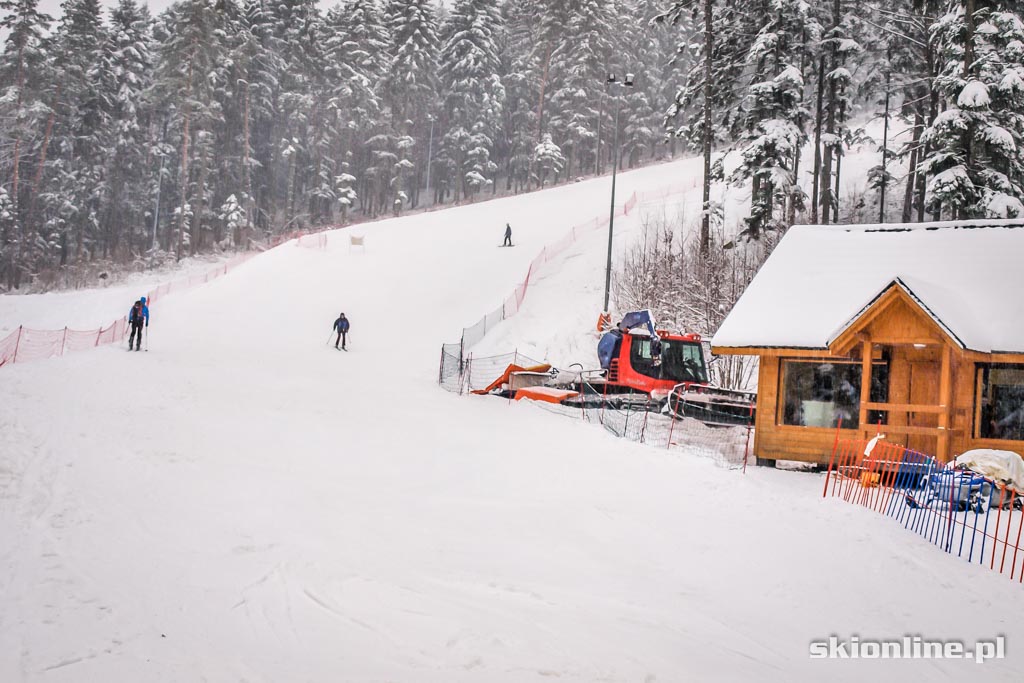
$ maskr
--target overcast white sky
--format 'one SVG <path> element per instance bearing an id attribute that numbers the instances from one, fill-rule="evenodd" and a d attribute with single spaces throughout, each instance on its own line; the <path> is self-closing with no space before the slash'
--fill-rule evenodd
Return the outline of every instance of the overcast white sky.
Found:
<path id="1" fill-rule="evenodd" d="M 40 0 L 40 9 L 48 14 L 56 20 L 59 19 L 62 13 L 61 8 L 62 0 Z M 164 9 L 172 4 L 174 0 L 149 0 L 141 4 L 147 4 L 154 15 L 156 15 Z M 102 5 L 108 8 L 116 6 L 118 0 L 100 0 Z"/>
<path id="2" fill-rule="evenodd" d="M 40 0 L 40 9 L 48 14 L 56 20 L 60 18 L 62 0 Z M 177 0 L 150 0 L 142 3 L 148 5 L 154 17 Z M 338 0 L 320 0 L 320 7 L 325 8 L 330 7 L 337 3 Z M 111 7 L 116 6 L 118 0 L 100 0 L 105 7 Z M 435 0 L 435 4 L 446 4 L 446 0 Z"/>

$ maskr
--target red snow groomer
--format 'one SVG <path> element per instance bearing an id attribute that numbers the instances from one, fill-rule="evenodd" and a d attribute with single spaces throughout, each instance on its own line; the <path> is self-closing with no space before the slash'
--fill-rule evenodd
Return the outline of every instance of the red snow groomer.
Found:
<path id="1" fill-rule="evenodd" d="M 605 333 L 598 344 L 598 357 L 605 377 L 588 383 L 591 397 L 598 392 L 616 402 L 621 402 L 620 394 L 641 394 L 645 403 L 650 396 L 658 407 L 667 402 L 669 409 L 678 415 L 699 419 L 707 424 L 744 425 L 752 420 L 755 398 L 753 393 L 719 388 L 711 385 L 700 334 L 676 334 L 656 329 L 653 318 L 648 310 L 627 313 L 619 324 Z"/>

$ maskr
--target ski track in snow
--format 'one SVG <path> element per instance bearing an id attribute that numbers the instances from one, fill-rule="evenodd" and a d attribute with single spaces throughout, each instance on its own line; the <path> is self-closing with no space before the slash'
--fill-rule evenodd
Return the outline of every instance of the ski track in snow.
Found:
<path id="1" fill-rule="evenodd" d="M 350 253 L 345 233 L 333 234 L 324 252 L 286 245 L 203 287 L 166 298 L 154 307 L 149 354 L 108 348 L 0 370 L 0 681 L 520 681 L 840 680 L 1017 680 L 1024 594 L 1016 582 L 948 556 L 874 512 L 820 498 L 821 476 L 754 469 L 744 476 L 707 461 L 617 440 L 602 430 L 522 404 L 446 394 L 435 387 L 439 346 L 505 299 L 544 244 L 607 209 L 607 178 L 528 195 L 360 226 L 368 248 Z M 590 336 L 603 288 L 604 233 L 597 230 L 539 273 L 522 310 L 480 345 L 501 352 L 516 346 L 576 360 L 593 351 Z M 807 643 L 827 636 L 899 637 L 907 633 L 945 639 L 1007 637 L 1009 660 L 988 662 L 810 661 Z M 700 173 L 697 159 L 621 174 L 621 197 Z M 352 319 L 351 354 L 338 354 L 323 341 L 341 309 Z M 617 254 L 637 235 L 641 212 L 622 221 Z M 512 223 L 517 249 L 495 250 L 506 220 Z M 675 203 L 695 208 L 690 193 Z"/>

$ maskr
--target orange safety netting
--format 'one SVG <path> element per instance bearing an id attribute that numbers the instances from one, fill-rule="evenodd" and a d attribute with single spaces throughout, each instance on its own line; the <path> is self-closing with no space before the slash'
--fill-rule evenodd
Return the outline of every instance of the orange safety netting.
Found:
<path id="1" fill-rule="evenodd" d="M 532 400 L 558 404 L 562 403 L 565 399 L 574 397 L 579 395 L 579 392 L 568 390 L 549 387 L 538 386 L 536 387 L 528 387 L 517 390 L 514 396 L 516 402 L 525 398 Z"/>

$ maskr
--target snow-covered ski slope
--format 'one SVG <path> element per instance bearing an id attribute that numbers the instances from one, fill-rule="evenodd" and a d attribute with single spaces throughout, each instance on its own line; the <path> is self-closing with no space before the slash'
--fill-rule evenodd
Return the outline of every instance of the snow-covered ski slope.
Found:
<path id="1" fill-rule="evenodd" d="M 368 247 L 350 251 L 345 232 L 334 233 L 325 251 L 283 246 L 206 286 L 166 298 L 154 307 L 149 353 L 110 348 L 0 369 L 0 681 L 423 681 L 458 681 L 917 680 L 1019 680 L 1024 593 L 1018 583 L 952 557 L 868 511 L 820 498 L 820 476 L 760 470 L 741 475 L 708 462 L 618 440 L 595 428 L 518 403 L 446 394 L 435 387 L 439 345 L 500 303 L 544 243 L 559 238 L 569 226 L 607 211 L 608 180 L 599 179 L 529 195 L 361 226 Z M 833 635 L 883 639 L 909 635 L 971 641 L 1006 635 L 1008 659 L 980 665 L 961 661 L 810 661 L 808 642 Z M 593 318 L 604 279 L 598 267 L 594 299 L 551 273 L 528 297 L 522 317 L 561 296 Z M 686 180 L 700 171 L 693 159 L 621 175 L 619 196 Z M 325 344 L 333 320 L 342 310 L 352 319 L 351 352 L 342 354 Z M 534 320 L 559 335 L 565 323 L 555 310 Z M 506 220 L 513 225 L 516 249 L 498 249 Z M 128 301 L 112 311 L 96 303 L 96 324 L 121 314 Z M 27 325 L 42 297 L 17 312 Z M 617 222 L 626 238 L 640 214 Z M 77 293 L 83 313 L 91 305 L 88 293 Z M 591 258 L 589 248 L 566 259 Z"/>

